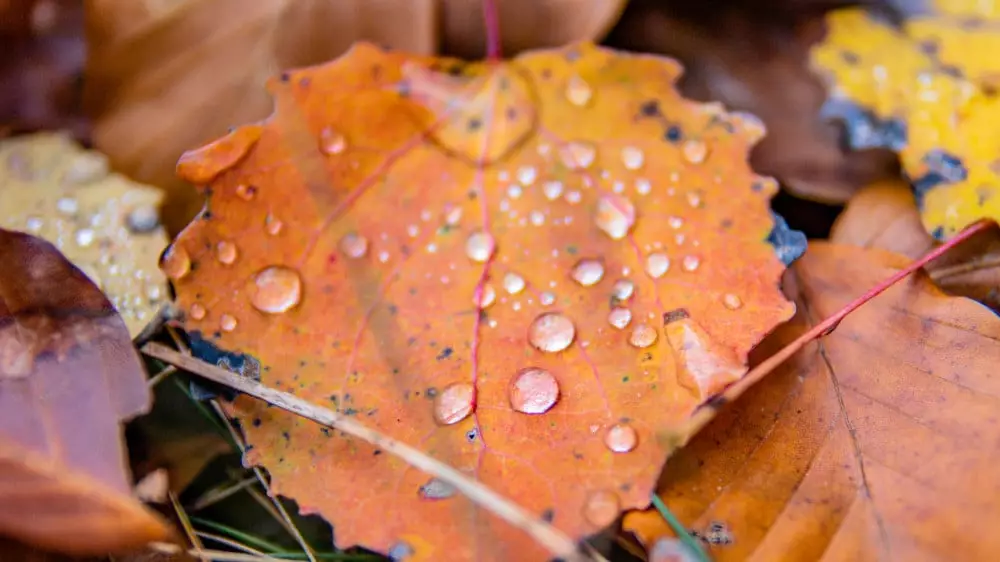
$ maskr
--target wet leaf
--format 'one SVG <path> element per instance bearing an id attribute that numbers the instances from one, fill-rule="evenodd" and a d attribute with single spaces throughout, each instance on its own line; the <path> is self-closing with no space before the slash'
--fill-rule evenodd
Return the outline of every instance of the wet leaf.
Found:
<path id="1" fill-rule="evenodd" d="M 138 548 L 150 541 L 170 538 L 170 531 L 162 521 L 133 498 L 122 444 L 120 423 L 148 410 L 150 401 L 144 373 L 124 324 L 102 293 L 50 244 L 36 237 L 0 229 L 0 446 L 0 480 L 9 485 L 0 488 L 0 533 L 37 546 L 74 555 L 98 555 Z"/>
<path id="2" fill-rule="evenodd" d="M 166 279 L 157 266 L 157 259 L 167 244 L 167 237 L 159 222 L 158 207 L 163 195 L 154 188 L 135 183 L 120 175 L 109 173 L 107 158 L 99 153 L 82 149 L 63 134 L 39 133 L 0 141 L 0 227 L 31 233 L 51 242 L 105 292 L 127 325 L 130 334 L 137 335 L 155 316 L 168 299 Z"/>
<path id="3" fill-rule="evenodd" d="M 993 366 L 1000 358 L 1000 319 L 975 301 L 943 295 L 924 275 L 900 283 L 853 313 L 830 335 L 804 349 L 725 410 L 666 465 L 659 493 L 674 514 L 709 544 L 714 560 L 786 560 L 851 559 L 856 560 L 989 559 L 1000 545 L 994 534 L 975 532 L 1000 518 L 1000 489 L 994 476 L 1000 456 L 996 403 L 998 392 Z M 905 257 L 886 252 L 818 242 L 793 268 L 801 314 L 761 346 L 763 358 L 906 264 Z M 669 532 L 657 513 L 638 513 L 627 516 L 625 524 L 647 543 Z"/>
<path id="4" fill-rule="evenodd" d="M 1000 118 L 1000 103 L 995 94 L 995 76 L 985 62 L 992 59 L 983 50 L 991 42 L 1000 43 L 995 36 L 996 22 L 972 9 L 972 4 L 962 4 L 971 11 L 963 16 L 937 12 L 910 17 L 900 30 L 859 10 L 837 12 L 828 17 L 829 37 L 814 52 L 814 63 L 826 73 L 833 91 L 825 113 L 846 122 L 852 146 L 863 148 L 881 146 L 899 150 L 904 171 L 914 182 L 924 227 L 938 239 L 946 239 L 979 218 L 1000 218 L 1000 199 L 994 196 L 994 185 L 998 182 L 996 153 L 1000 150 L 1000 139 L 993 124 Z"/>
<path id="5" fill-rule="evenodd" d="M 611 524 L 622 508 L 645 506 L 666 453 L 651 435 L 678 422 L 721 387 L 744 374 L 747 350 L 794 311 L 777 288 L 783 265 L 767 240 L 774 225 L 767 204 L 777 185 L 752 173 L 745 156 L 762 131 L 754 117 L 682 99 L 673 87 L 680 66 L 666 58 L 626 55 L 585 45 L 526 54 L 509 63 L 470 64 L 384 52 L 364 43 L 329 65 L 291 72 L 270 84 L 278 112 L 264 124 L 246 126 L 182 158 L 178 170 L 195 184 L 207 184 L 208 212 L 183 231 L 160 264 L 173 280 L 195 350 L 217 347 L 257 358 L 263 383 L 333 407 L 466 472 L 578 538 Z M 250 400 L 239 400 L 236 411 L 254 449 L 249 460 L 268 467 L 275 490 L 333 523 L 339 544 L 459 560 L 542 559 L 542 552 L 521 535 L 381 451 Z M 785 228 L 772 238 L 778 243 L 794 238 Z M 207 354 L 231 365 L 229 355 Z"/>

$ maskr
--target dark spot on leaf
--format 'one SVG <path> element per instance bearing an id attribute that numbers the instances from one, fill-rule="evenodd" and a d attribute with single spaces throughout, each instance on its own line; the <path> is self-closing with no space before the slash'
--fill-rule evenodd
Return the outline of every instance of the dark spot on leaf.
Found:
<path id="1" fill-rule="evenodd" d="M 668 127 L 664 135 L 664 139 L 670 142 L 675 142 L 679 141 L 682 137 L 682 132 L 679 126 L 673 125 Z"/>
<path id="2" fill-rule="evenodd" d="M 847 64 L 852 65 L 856 65 L 860 60 L 857 54 L 850 51 L 844 51 L 840 52 L 841 59 Z"/>
<path id="3" fill-rule="evenodd" d="M 554 509 L 550 508 L 543 511 L 540 516 L 542 520 L 548 523 L 553 523 L 555 515 Z"/>
<path id="4" fill-rule="evenodd" d="M 252 425 L 255 427 L 260 427 L 262 423 L 262 420 L 259 418 L 254 418 L 252 421 Z"/>
<path id="5" fill-rule="evenodd" d="M 445 347 L 439 354 L 436 358 L 439 361 L 446 359 L 452 356 L 454 350 L 450 347 Z"/>
<path id="6" fill-rule="evenodd" d="M 283 431 L 285 432 L 282 432 L 282 436 L 286 441 L 290 441 L 290 435 L 287 431 Z"/>
<path id="7" fill-rule="evenodd" d="M 665 326 L 671 323 L 681 320 L 690 318 L 690 315 L 687 309 L 683 308 L 679 308 L 674 310 L 667 312 L 663 314 L 663 323 Z"/>
<path id="8" fill-rule="evenodd" d="M 482 121 L 478 118 L 472 118 L 467 122 L 467 127 L 469 131 L 476 131 L 482 127 Z"/>
<path id="9" fill-rule="evenodd" d="M 645 117 L 654 117 L 660 115 L 659 105 L 657 100 L 649 100 L 641 104 L 640 109 L 640 114 Z"/>

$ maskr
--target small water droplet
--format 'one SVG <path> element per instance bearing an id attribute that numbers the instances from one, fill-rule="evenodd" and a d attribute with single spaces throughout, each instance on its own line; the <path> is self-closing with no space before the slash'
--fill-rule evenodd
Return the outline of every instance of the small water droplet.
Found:
<path id="1" fill-rule="evenodd" d="M 145 288 L 145 294 L 148 299 L 152 301 L 159 300 L 162 296 L 162 288 L 158 285 L 150 285 Z"/>
<path id="2" fill-rule="evenodd" d="M 702 204 L 702 200 L 701 195 L 695 191 L 691 191 L 686 194 L 686 198 L 689 205 L 693 208 L 699 208 Z"/>
<path id="3" fill-rule="evenodd" d="M 462 215 L 462 207 L 453 207 L 445 212 L 445 223 L 450 226 L 454 226 L 460 223 Z"/>
<path id="4" fill-rule="evenodd" d="M 658 251 L 647 256 L 646 261 L 646 273 L 653 278 L 660 278 L 669 270 L 670 264 L 669 257 L 664 253 Z"/>
<path id="5" fill-rule="evenodd" d="M 685 271 L 689 272 L 693 272 L 697 270 L 700 265 L 700 259 L 696 256 L 689 256 L 684 257 L 682 261 L 682 267 Z"/>
<path id="6" fill-rule="evenodd" d="M 608 322 L 614 327 L 618 329 L 624 329 L 631 322 L 632 314 L 630 310 L 626 308 L 616 307 L 610 311 L 608 318 Z"/>
<path id="7" fill-rule="evenodd" d="M 156 229 L 159 225 L 159 217 L 157 208 L 152 205 L 140 205 L 130 210 L 126 216 L 126 225 L 128 229 L 135 233 L 146 233 Z"/>
<path id="8" fill-rule="evenodd" d="M 478 298 L 474 298 L 474 303 L 478 308 L 483 309 L 487 308 L 495 302 L 496 296 L 496 290 L 490 285 L 484 285 L 479 292 Z"/>
<path id="9" fill-rule="evenodd" d="M 596 158 L 596 148 L 590 142 L 576 141 L 567 144 L 560 148 L 560 155 L 563 165 L 570 170 L 578 170 L 590 168 Z"/>
<path id="10" fill-rule="evenodd" d="M 723 296 L 723 303 L 725 307 L 731 310 L 735 310 L 742 307 L 743 303 L 740 297 L 732 293 L 728 293 Z"/>
<path id="11" fill-rule="evenodd" d="M 604 277 L 604 267 L 601 261 L 594 259 L 581 259 L 573 268 L 571 275 L 574 280 L 581 285 L 587 287 L 597 284 Z"/>
<path id="12" fill-rule="evenodd" d="M 221 330 L 228 332 L 234 331 L 238 323 L 235 317 L 228 314 L 223 314 L 220 318 L 220 326 Z"/>
<path id="13" fill-rule="evenodd" d="M 270 266 L 257 273 L 253 278 L 255 290 L 251 298 L 251 304 L 259 311 L 272 314 L 276 314 L 285 312 L 298 304 L 301 298 L 301 278 L 295 270 L 282 266 Z"/>
<path id="14" fill-rule="evenodd" d="M 95 241 L 95 231 L 89 228 L 81 228 L 76 231 L 74 236 L 76 244 L 81 247 L 88 247 Z"/>
<path id="15" fill-rule="evenodd" d="M 604 195 L 598 200 L 595 220 L 598 227 L 613 239 L 618 240 L 624 238 L 635 224 L 635 210 L 631 201 L 624 197 L 617 195 Z"/>
<path id="16" fill-rule="evenodd" d="M 640 323 L 634 327 L 629 337 L 629 343 L 638 348 L 645 348 L 654 344 L 658 338 L 658 334 L 656 330 L 647 324 Z"/>
<path id="17" fill-rule="evenodd" d="M 605 436 L 605 445 L 612 451 L 618 453 L 626 453 L 634 450 L 638 442 L 638 438 L 636 430 L 630 425 L 625 423 L 620 423 L 610 427 Z"/>
<path id="18" fill-rule="evenodd" d="M 504 275 L 503 284 L 504 288 L 509 294 L 514 295 L 519 293 L 526 287 L 526 283 L 523 277 L 515 273 L 511 272 Z"/>
<path id="19" fill-rule="evenodd" d="M 507 194 L 510 198 L 514 199 L 518 199 L 523 193 L 523 189 L 521 185 L 517 184 L 510 184 L 507 189 Z"/>
<path id="20" fill-rule="evenodd" d="M 163 256 L 160 266 L 166 275 L 172 279 L 177 280 L 185 276 L 190 270 L 191 263 L 189 253 L 182 247 L 174 244 L 167 250 Z"/>
<path id="21" fill-rule="evenodd" d="M 357 233 L 347 233 L 341 240 L 339 244 L 340 250 L 349 258 L 357 259 L 366 255 L 369 246 L 367 238 Z"/>
<path id="22" fill-rule="evenodd" d="M 682 154 L 685 160 L 692 164 L 699 164 L 705 161 L 708 154 L 708 145 L 703 141 L 695 139 L 685 141 L 685 142 L 682 146 Z"/>
<path id="23" fill-rule="evenodd" d="M 469 236 L 466 242 L 466 254 L 472 261 L 483 263 L 489 260 L 495 251 L 495 241 L 492 235 L 483 231 L 476 231 Z"/>
<path id="24" fill-rule="evenodd" d="M 542 212 L 538 211 L 533 211 L 530 215 L 530 219 L 531 223 L 535 226 L 542 226 L 545 221 L 545 216 Z"/>
<path id="25" fill-rule="evenodd" d="M 63 182 L 69 184 L 84 184 L 92 182 L 107 175 L 109 170 L 108 158 L 102 154 L 91 152 L 76 155 L 63 178 Z"/>
<path id="26" fill-rule="evenodd" d="M 527 414 L 542 414 L 551 409 L 558 400 L 560 392 L 558 382 L 550 372 L 539 368 L 526 368 L 518 372 L 512 380 L 509 390 L 510 404 L 515 411 Z"/>
<path id="27" fill-rule="evenodd" d="M 25 221 L 25 226 L 28 231 L 34 233 L 39 233 L 44 226 L 44 222 L 42 218 L 34 216 L 28 216 Z"/>
<path id="28" fill-rule="evenodd" d="M 551 353 L 559 352 L 568 348 L 575 338 L 575 327 L 569 318 L 559 313 L 546 313 L 537 317 L 530 326 L 528 332 L 529 342 L 538 350 Z"/>
<path id="29" fill-rule="evenodd" d="M 227 240 L 224 240 L 217 243 L 216 248 L 216 256 L 219 262 L 226 265 L 230 265 L 235 262 L 238 253 L 236 245 L 232 242 Z"/>
<path id="30" fill-rule="evenodd" d="M 320 148 L 323 153 L 329 155 L 335 155 L 344 151 L 347 145 L 346 139 L 342 133 L 331 127 L 325 127 L 320 134 Z"/>
<path id="31" fill-rule="evenodd" d="M 284 225 L 282 221 L 269 213 L 265 219 L 265 229 L 268 234 L 273 235 L 278 235 L 283 229 Z"/>
<path id="32" fill-rule="evenodd" d="M 634 293 L 635 285 L 630 279 L 620 279 L 615 282 L 612 291 L 612 295 L 617 301 L 622 302 L 631 298 Z"/>
<path id="33" fill-rule="evenodd" d="M 402 562 L 415 554 L 414 550 L 408 543 L 400 541 L 396 543 L 388 550 L 387 555 L 392 562 Z"/>
<path id="34" fill-rule="evenodd" d="M 449 425 L 457 423 L 470 415 L 474 408 L 474 398 L 475 392 L 473 386 L 467 383 L 453 383 L 442 390 L 435 399 L 434 412 L 435 418 L 440 425 Z"/>
<path id="35" fill-rule="evenodd" d="M 249 201 L 253 199 L 256 193 L 256 188 L 250 184 L 241 183 L 236 186 L 235 191 L 236 195 L 245 201 Z"/>
<path id="36" fill-rule="evenodd" d="M 683 219 L 680 217 L 670 216 L 667 221 L 669 226 L 674 229 L 680 229 L 683 225 Z"/>
<path id="37" fill-rule="evenodd" d="M 651 182 L 648 179 L 640 178 L 635 181 L 635 188 L 637 192 L 641 195 L 645 195 L 650 193 L 652 188 Z"/>
<path id="38" fill-rule="evenodd" d="M 615 492 L 608 490 L 601 490 L 592 493 L 586 498 L 583 510 L 583 516 L 588 522 L 596 527 L 601 528 L 606 527 L 616 520 L 620 512 L 620 500 Z"/>
<path id="39" fill-rule="evenodd" d="M 567 193 L 565 197 L 567 202 L 571 204 L 575 204 L 579 203 L 582 199 L 582 195 L 581 195 L 580 191 L 574 190 Z"/>
<path id="40" fill-rule="evenodd" d="M 583 107 L 591 100 L 593 93 L 592 89 L 588 83 L 579 76 L 575 75 L 568 79 L 565 92 L 568 101 L 572 104 L 578 107 Z"/>
<path id="41" fill-rule="evenodd" d="M 56 205 L 57 210 L 64 214 L 71 215 L 79 211 L 79 203 L 75 198 L 69 197 L 63 197 L 57 200 Z"/>
<path id="42" fill-rule="evenodd" d="M 378 259 L 381 263 L 386 263 L 389 259 L 389 255 L 388 251 L 384 251 L 379 252 L 378 257 L 377 255 Z"/>
<path id="43" fill-rule="evenodd" d="M 438 500 L 451 498 L 457 493 L 457 489 L 450 484 L 437 478 L 432 478 L 419 488 L 418 493 L 421 498 L 431 500 Z"/>
<path id="44" fill-rule="evenodd" d="M 644 164 L 644 154 L 640 148 L 628 146 L 622 149 L 621 154 L 623 163 L 626 169 L 631 170 L 639 170 Z"/>
<path id="45" fill-rule="evenodd" d="M 539 297 L 540 303 L 545 306 L 548 306 L 554 303 L 556 298 L 555 294 L 551 292 L 543 292 Z"/>
<path id="46" fill-rule="evenodd" d="M 189 311 L 189 316 L 194 320 L 201 320 L 206 317 L 207 312 L 206 308 L 202 305 L 198 303 L 195 303 L 190 306 Z"/>
<path id="47" fill-rule="evenodd" d="M 564 187 L 562 182 L 558 181 L 546 181 L 543 185 L 543 193 L 548 200 L 554 200 L 560 197 L 563 192 Z"/>
<path id="48" fill-rule="evenodd" d="M 525 186 L 529 186 L 533 184 L 537 177 L 537 172 L 536 168 L 529 166 L 524 166 L 519 168 L 516 175 L 519 182 Z"/>

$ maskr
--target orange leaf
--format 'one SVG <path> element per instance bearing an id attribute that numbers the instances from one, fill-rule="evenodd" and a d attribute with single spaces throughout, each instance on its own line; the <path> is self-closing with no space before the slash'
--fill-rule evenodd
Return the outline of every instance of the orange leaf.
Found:
<path id="1" fill-rule="evenodd" d="M 122 448 L 120 422 L 148 410 L 150 398 L 144 374 L 124 323 L 104 296 L 50 244 L 34 237 L 0 229 L 0 360 L 0 483 L 0 533 L 52 550 L 79 555 L 100 554 L 137 548 L 150 541 L 169 538 L 170 532 L 163 522 L 131 497 L 130 482 Z"/>
<path id="2" fill-rule="evenodd" d="M 680 67 L 668 58 L 625 55 L 587 45 L 526 54 L 508 63 L 472 64 L 389 53 L 363 44 L 326 66 L 290 72 L 270 85 L 278 111 L 268 122 L 239 129 L 226 138 L 183 156 L 181 174 L 216 177 L 209 183 L 207 211 L 185 229 L 165 255 L 162 267 L 174 280 L 184 325 L 204 358 L 209 344 L 259 359 L 263 383 L 317 403 L 328 404 L 469 474 L 579 539 L 611 523 L 623 508 L 646 506 L 666 452 L 652 435 L 681 421 L 722 386 L 742 376 L 748 350 L 794 310 L 777 288 L 783 265 L 766 239 L 774 225 L 767 205 L 776 184 L 751 172 L 745 157 L 763 131 L 753 117 L 685 100 L 673 89 Z M 267 466 L 277 491 L 333 522 L 339 542 L 428 558 L 459 560 L 544 559 L 540 549 L 437 482 L 366 445 L 249 400 L 240 400 L 236 408 L 254 448 L 249 460 Z M 246 147 L 234 166 L 234 146 Z"/>
<path id="3" fill-rule="evenodd" d="M 1000 358 L 1000 322 L 990 311 L 971 300 L 944 295 L 923 275 L 896 285 L 846 318 L 833 334 L 807 347 L 721 414 L 666 465 L 659 495 L 682 522 L 709 539 L 715 560 L 836 560 L 990 559 L 1000 541 L 989 534 L 968 532 L 1000 517 L 1000 490 L 993 475 L 1000 456 L 995 410 L 1000 390 L 992 375 Z M 788 343 L 805 330 L 808 323 L 829 315 L 906 264 L 906 258 L 882 251 L 818 243 L 793 267 L 803 315 L 777 332 L 762 348 Z M 669 531 L 657 513 L 634 513 L 624 523 L 647 543 Z"/>

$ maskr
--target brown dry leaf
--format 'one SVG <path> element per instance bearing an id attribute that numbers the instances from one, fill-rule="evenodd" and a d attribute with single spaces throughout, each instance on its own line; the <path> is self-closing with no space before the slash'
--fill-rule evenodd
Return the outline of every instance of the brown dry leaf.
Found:
<path id="1" fill-rule="evenodd" d="M 120 175 L 109 173 L 107 158 L 99 152 L 84 150 L 64 134 L 39 133 L 0 141 L 0 228 L 29 232 L 51 242 L 107 295 L 125 322 L 130 334 L 136 336 L 154 317 L 167 300 L 166 278 L 158 268 L 158 258 L 167 244 L 166 231 L 159 225 L 158 208 L 163 195 L 155 188 L 135 183 Z"/>
<path id="2" fill-rule="evenodd" d="M 879 182 L 862 189 L 850 202 L 833 227 L 830 238 L 834 242 L 872 248 L 880 248 L 916 258 L 939 244 L 923 227 L 912 189 L 908 184 L 898 179 L 894 181 Z M 935 282 L 948 293 L 974 298 L 996 310 L 1000 310 L 1000 233 L 994 230 L 977 237 L 932 263 L 926 268 Z"/>
<path id="3" fill-rule="evenodd" d="M 682 60 L 686 70 L 680 89 L 687 95 L 700 100 L 718 100 L 730 108 L 752 112 L 764 121 L 769 133 L 753 152 L 752 162 L 757 172 L 775 176 L 795 195 L 823 202 L 843 203 L 860 187 L 875 180 L 893 175 L 898 167 L 892 154 L 883 150 L 847 152 L 842 146 L 840 127 L 821 118 L 820 110 L 826 98 L 826 91 L 819 79 L 809 70 L 809 48 L 823 36 L 822 15 L 823 9 L 850 2 L 769 2 L 768 17 L 775 17 L 780 25 L 742 9 L 713 10 L 709 16 L 699 12 L 695 3 L 673 2 L 658 3 L 646 2 L 629 9 L 611 39 L 635 50 L 667 54 Z M 727 2 L 731 8 L 741 2 Z"/>
<path id="4" fill-rule="evenodd" d="M 667 464 L 659 493 L 678 519 L 708 540 L 715 560 L 971 560 L 990 560 L 1000 548 L 1000 535 L 984 531 L 1000 520 L 1000 488 L 995 471 L 1000 458 L 1000 425 L 996 416 L 1000 390 L 995 367 L 1000 361 L 1000 319 L 973 300 L 944 295 L 924 275 L 905 280 L 848 316 L 832 334 L 804 349 L 722 413 Z M 798 289 L 801 315 L 777 332 L 762 351 L 771 352 L 795 338 L 812 323 L 832 313 L 906 264 L 906 258 L 888 252 L 817 242 L 794 267 L 793 290 Z M 669 532 L 657 513 L 632 513 L 624 523 L 647 543 Z"/>
<path id="5" fill-rule="evenodd" d="M 169 192 L 164 217 L 171 231 L 178 231 L 199 211 L 203 200 L 191 187 L 174 176 L 175 165 L 182 152 L 225 134 L 230 126 L 262 119 L 272 111 L 271 97 L 263 87 L 266 79 L 288 68 L 312 65 L 338 57 L 355 41 L 365 40 L 398 50 L 423 54 L 436 53 L 442 44 L 460 51 L 474 51 L 483 32 L 478 0 L 297 0 L 166 0 L 159 2 L 136 2 L 132 0 L 91 0 L 87 5 L 88 60 L 85 99 L 88 111 L 95 119 L 94 143 L 111 157 L 116 168 L 141 181 L 161 186 Z M 565 1 L 509 0 L 502 3 L 505 47 L 520 48 L 595 37 L 613 22 L 624 0 L 587 0 Z M 527 13 L 536 21 L 530 28 L 518 28 Z M 437 26 L 443 21 L 445 37 Z"/>
<path id="6" fill-rule="evenodd" d="M 143 369 L 124 324 L 102 293 L 50 244 L 36 237 L 0 229 L 0 448 L 0 533 L 33 545 L 73 555 L 95 555 L 138 548 L 151 541 L 170 539 L 169 527 L 133 498 L 122 444 L 120 422 L 148 411 L 150 398 Z"/>

